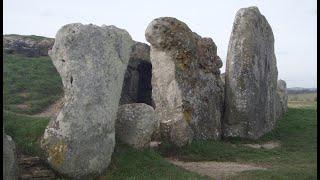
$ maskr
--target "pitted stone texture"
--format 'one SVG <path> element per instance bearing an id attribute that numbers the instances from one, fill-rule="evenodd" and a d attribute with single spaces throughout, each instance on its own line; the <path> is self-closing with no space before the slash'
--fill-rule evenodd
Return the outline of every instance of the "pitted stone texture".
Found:
<path id="1" fill-rule="evenodd" d="M 152 75 L 152 66 L 150 60 L 150 49 L 149 45 L 139 42 L 135 42 L 132 48 L 128 65 L 126 71 L 122 91 L 120 102 L 121 106 L 122 104 L 141 103 L 145 103 L 153 106 L 152 99 L 151 95 L 152 95 L 151 77 Z"/>
<path id="2" fill-rule="evenodd" d="M 5 134 L 3 129 L 3 179 L 6 180 L 17 180 L 18 178 L 18 171 L 17 164 L 16 151 L 14 142 L 11 137 Z"/>
<path id="3" fill-rule="evenodd" d="M 151 140 L 152 133 L 156 130 L 158 124 L 154 117 L 154 109 L 150 106 L 146 104 L 142 103 L 135 103 L 129 104 L 121 105 L 118 110 L 116 125 L 116 137 L 122 141 L 138 149 L 146 147 L 149 147 Z"/>
<path id="4" fill-rule="evenodd" d="M 277 108 L 279 115 L 278 113 L 278 118 L 281 118 L 286 111 L 287 111 L 288 95 L 287 90 L 286 83 L 285 81 L 280 79 L 279 81 L 278 79 L 277 86 L 277 94 L 278 100 L 277 98 L 278 102 L 279 100 Z"/>
<path id="5" fill-rule="evenodd" d="M 223 73 L 220 75 L 223 85 L 225 85 L 225 73 Z"/>
<path id="6" fill-rule="evenodd" d="M 162 17 L 154 20 L 148 25 L 145 33 L 146 39 L 151 45 L 151 52 L 150 52 L 152 67 L 152 97 L 155 103 L 155 111 L 156 117 L 161 123 L 160 129 L 162 136 L 166 138 L 174 144 L 181 146 L 187 144 L 193 137 L 196 139 L 219 139 L 221 134 L 220 125 L 223 97 L 223 86 L 220 77 L 220 69 L 223 63 L 217 54 L 217 47 L 211 38 L 203 38 L 190 30 L 186 24 L 174 18 L 168 17 Z"/>
<path id="7" fill-rule="evenodd" d="M 105 171 L 110 162 L 115 143 L 115 132 L 114 127 L 125 71 L 129 58 L 130 50 L 133 43 L 130 35 L 125 30 L 112 26 L 105 26 L 100 27 L 91 24 L 87 25 L 77 23 L 63 26 L 56 34 L 55 44 L 49 54 L 54 64 L 62 79 L 64 91 L 64 104 L 56 119 L 50 122 L 45 131 L 41 146 L 45 149 L 48 154 L 48 161 L 52 168 L 65 175 L 70 177 L 79 178 L 92 177 Z"/>
<path id="8" fill-rule="evenodd" d="M 241 137 L 245 138 L 256 139 L 274 128 L 276 120 L 276 100 L 277 78 L 278 73 L 276 63 L 276 58 L 274 52 L 274 38 L 272 30 L 265 17 L 261 15 L 257 7 L 241 8 L 236 15 L 229 43 L 227 58 L 226 73 L 226 91 L 225 95 L 226 99 L 225 104 L 226 108 L 223 126 L 224 136 Z"/>

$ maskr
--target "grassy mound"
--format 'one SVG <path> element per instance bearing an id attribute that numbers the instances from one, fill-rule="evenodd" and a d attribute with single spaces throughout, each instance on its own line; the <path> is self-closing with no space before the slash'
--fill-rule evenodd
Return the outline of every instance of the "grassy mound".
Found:
<path id="1" fill-rule="evenodd" d="M 3 83 L 4 109 L 7 110 L 18 113 L 29 114 L 33 114 L 38 113 L 45 109 L 49 105 L 61 97 L 63 93 L 61 80 L 58 74 L 49 57 L 30 58 L 17 55 L 10 55 L 4 54 Z"/>

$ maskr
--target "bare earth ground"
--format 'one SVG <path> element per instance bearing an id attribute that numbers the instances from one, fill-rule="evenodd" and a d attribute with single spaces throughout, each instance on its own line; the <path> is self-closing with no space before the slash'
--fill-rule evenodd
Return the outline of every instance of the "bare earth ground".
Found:
<path id="1" fill-rule="evenodd" d="M 260 148 L 265 149 L 272 149 L 278 147 L 280 147 L 280 142 L 276 141 L 270 141 L 268 142 L 267 142 L 263 144 L 244 144 L 244 146 L 245 146 L 257 149 L 262 149 Z"/>
<path id="2" fill-rule="evenodd" d="M 209 176 L 214 178 L 218 180 L 226 178 L 235 175 L 240 172 L 250 170 L 266 170 L 266 168 L 253 164 L 247 164 L 231 162 L 216 162 L 212 161 L 206 162 L 185 162 L 177 160 L 166 158 L 168 161 L 175 165 L 183 168 L 190 171 L 195 172 L 199 174 Z"/>
<path id="3" fill-rule="evenodd" d="M 19 179 L 23 180 L 24 179 L 55 179 L 55 173 L 43 162 L 42 162 L 40 158 L 36 156 L 31 156 L 22 154 L 18 154 L 17 160 L 18 158 L 19 172 Z"/>
<path id="4" fill-rule="evenodd" d="M 63 97 L 61 98 L 52 104 L 46 109 L 42 112 L 38 114 L 33 115 L 33 116 L 38 117 L 49 117 L 54 119 L 55 118 L 56 118 L 59 112 L 63 105 L 63 101 L 64 99 Z"/>

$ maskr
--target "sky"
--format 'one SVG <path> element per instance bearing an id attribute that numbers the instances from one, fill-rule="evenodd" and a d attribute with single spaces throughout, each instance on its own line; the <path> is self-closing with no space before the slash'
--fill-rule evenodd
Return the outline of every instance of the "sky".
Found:
<path id="1" fill-rule="evenodd" d="M 139 0 L 39 0 L 4 0 L 3 23 L 3 34 L 37 35 L 51 37 L 55 37 L 56 32 L 65 24 L 76 23 L 102 25 L 114 25 L 120 28 L 127 30 L 134 40 L 147 43 L 144 36 L 145 30 L 149 23 L 156 18 L 166 16 L 174 17 L 186 23 L 190 29 L 203 37 L 208 37 L 212 38 L 218 48 L 218 54 L 221 58 L 224 64 L 220 71 L 225 72 L 227 50 L 230 36 L 235 15 L 240 8 L 252 6 L 257 6 L 262 14 L 265 16 L 272 28 L 275 39 L 275 53 L 277 58 L 278 78 L 287 81 L 287 87 L 307 87 L 305 88 L 317 87 L 317 0 L 228 0 L 224 1 L 220 0 Z"/>

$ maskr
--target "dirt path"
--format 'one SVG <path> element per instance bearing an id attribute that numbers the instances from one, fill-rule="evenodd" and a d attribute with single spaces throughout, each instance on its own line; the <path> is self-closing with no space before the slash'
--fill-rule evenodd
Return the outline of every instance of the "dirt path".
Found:
<path id="1" fill-rule="evenodd" d="M 50 105 L 45 110 L 40 113 L 33 115 L 35 117 L 49 117 L 54 119 L 58 115 L 59 111 L 62 107 L 63 106 L 63 102 L 64 98 L 63 97 L 57 100 L 57 101 Z"/>
<path id="2" fill-rule="evenodd" d="M 244 144 L 244 146 L 245 146 L 257 149 L 273 149 L 281 146 L 280 142 L 278 141 L 271 141 L 261 144 Z"/>
<path id="3" fill-rule="evenodd" d="M 206 162 L 186 162 L 173 159 L 166 158 L 169 162 L 175 165 L 183 168 L 190 171 L 195 172 L 199 174 L 209 176 L 214 178 L 218 180 L 228 177 L 232 176 L 243 171 L 252 170 L 266 170 L 266 168 L 257 165 L 251 164 L 247 164 L 231 162 L 216 162 L 212 161 Z"/>

